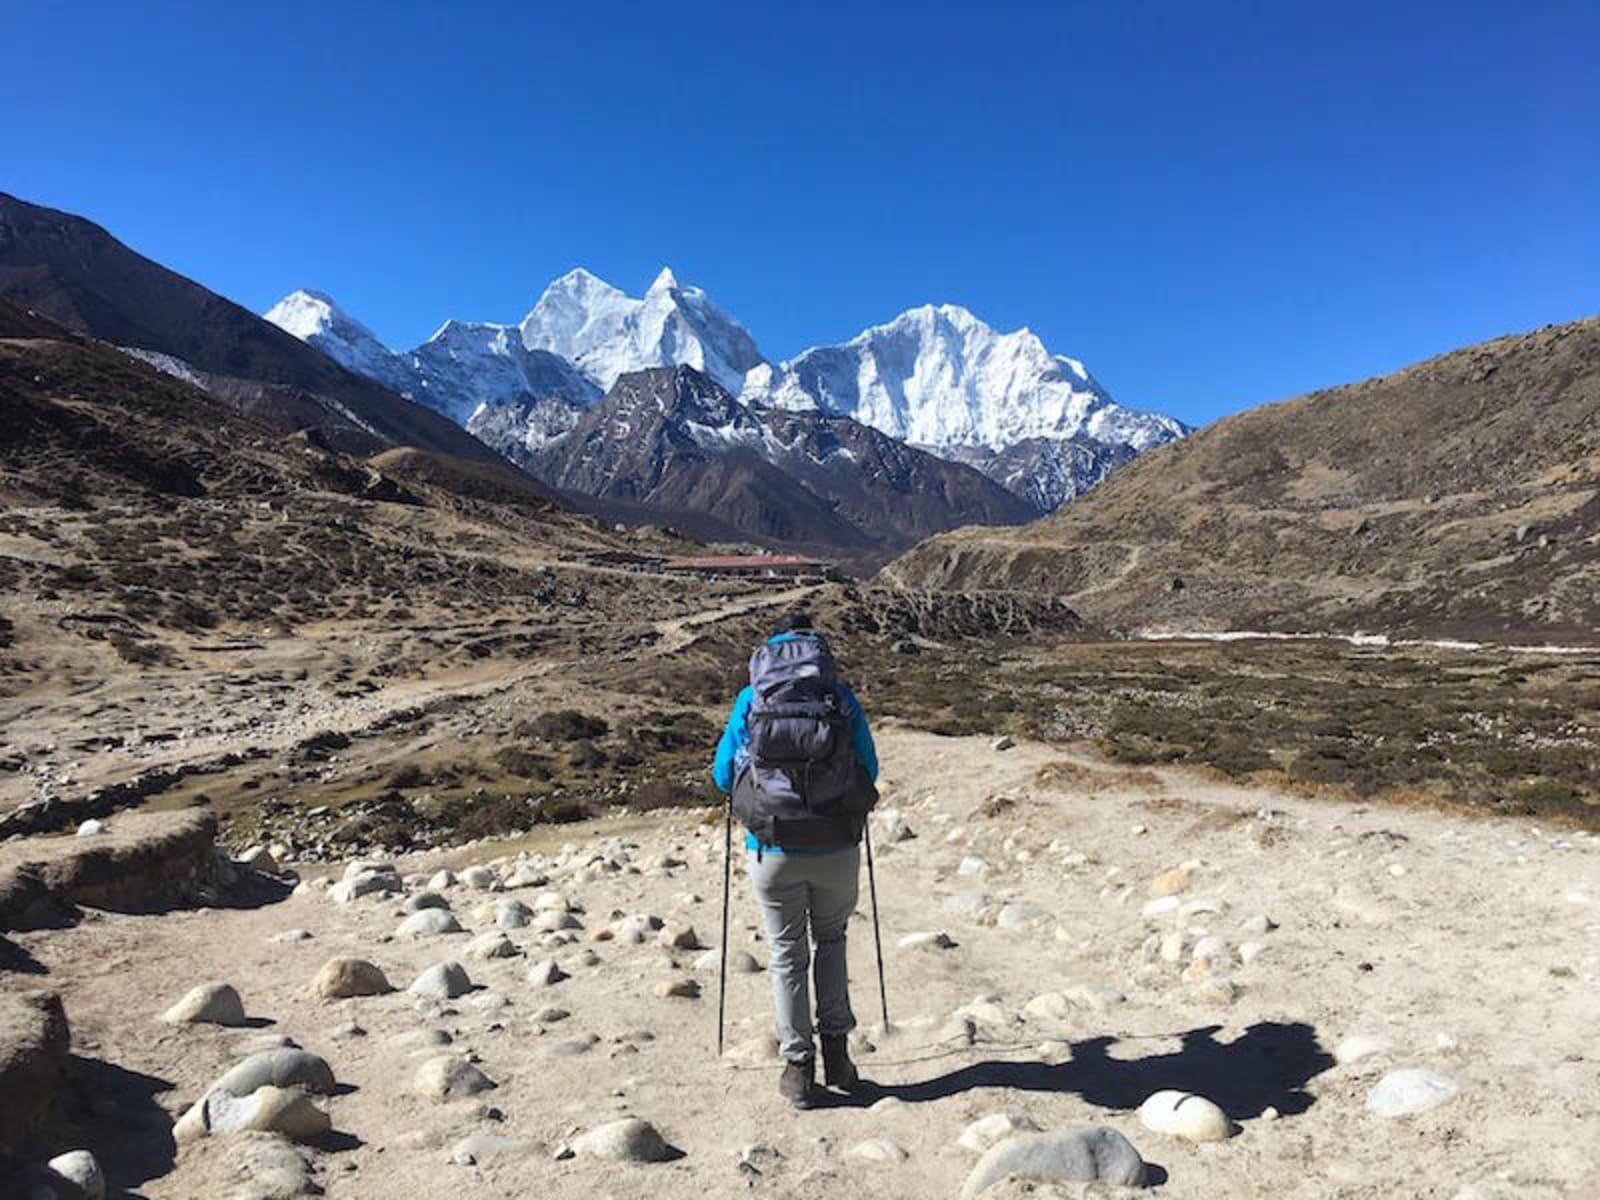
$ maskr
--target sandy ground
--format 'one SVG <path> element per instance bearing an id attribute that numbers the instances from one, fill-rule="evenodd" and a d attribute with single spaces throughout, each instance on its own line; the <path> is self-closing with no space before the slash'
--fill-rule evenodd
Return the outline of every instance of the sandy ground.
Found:
<path id="1" fill-rule="evenodd" d="M 892 728 L 880 731 L 885 809 L 899 811 L 916 836 L 897 843 L 878 825 L 877 870 L 892 1030 L 880 1030 L 867 886 L 849 946 L 866 1093 L 802 1114 L 776 1096 L 766 974 L 729 977 L 727 1058 L 716 1059 L 716 971 L 693 968 L 701 952 L 594 939 L 617 915 L 643 913 L 692 924 L 707 947 L 719 940 L 722 827 L 685 813 L 571 827 L 522 846 L 551 882 L 505 893 L 527 901 L 555 889 L 581 910 L 575 942 L 542 949 L 529 929 L 507 931 L 526 955 L 482 963 L 462 957 L 490 896 L 458 885 L 447 896 L 468 933 L 395 941 L 399 899 L 368 898 L 340 907 L 315 885 L 266 908 L 135 917 L 95 914 L 76 928 L 18 936 L 65 997 L 87 1091 L 73 1101 L 84 1142 L 101 1154 L 115 1185 L 148 1198 L 249 1194 L 238 1144 L 218 1137 L 175 1153 L 167 1127 L 255 1037 L 281 1034 L 326 1057 L 346 1091 L 328 1102 L 338 1136 L 313 1153 L 316 1181 L 333 1197 L 955 1196 L 978 1157 L 956 1143 L 970 1121 L 997 1111 L 1025 1114 L 1046 1130 L 1109 1124 L 1138 1146 L 1167 1197 L 1600 1197 L 1600 1060 L 1593 1033 L 1600 987 L 1600 839 L 1510 820 L 1366 807 L 1241 790 L 1177 772 L 1120 770 L 1031 743 L 996 752 L 987 739 L 952 739 Z M 434 1010 L 404 993 L 324 1004 L 306 991 L 320 964 L 336 954 L 371 958 L 402 989 L 427 965 L 460 957 L 479 990 Z M 392 1039 L 424 1028 L 444 1030 L 499 1086 L 474 1100 L 437 1104 L 410 1090 L 421 1055 Z M 1219 1102 L 1240 1125 L 1232 1139 L 1200 1147 L 1143 1129 L 1134 1108 L 1162 1087 L 1190 1089 Z M 622 1114 L 651 1120 L 683 1157 L 653 1166 L 554 1157 L 562 1142 Z M 1365 1110 L 1367 1092 L 1391 1068 L 1435 1067 L 1460 1081 L 1457 1098 L 1422 1116 L 1385 1120 Z M 235 984 L 260 1028 L 169 1027 L 156 1016 L 192 985 L 213 978 Z M 766 961 L 746 880 L 735 873 L 731 945 Z M 400 862 L 403 875 L 507 855 L 506 848 L 485 847 Z M 1188 863 L 1175 911 L 1144 916 L 1154 878 Z M 454 1162 L 457 1143 L 480 1132 L 520 1143 L 472 1166 Z M 1355 1033 L 1387 1039 L 1392 1048 L 1340 1066 L 1334 1049 Z M 1188 961 L 1200 934 L 1224 938 L 1228 956 L 1208 973 Z M 529 962 L 553 956 L 572 976 L 547 988 L 525 982 Z M 691 974 L 703 984 L 700 999 L 659 998 L 653 985 Z M 922 930 L 948 933 L 954 948 L 900 948 L 900 939 Z M 631 866 L 611 874 L 585 865 L 619 841 Z M 905 1152 L 901 1161 L 875 1162 L 855 1150 L 879 1138 Z M 1023 1013 L 1035 996 L 1066 991 L 1053 1017 Z M 757 1142 L 777 1151 L 745 1170 L 740 1156 Z M 1245 941 L 1262 943 L 1248 965 L 1235 958 Z M 298 926 L 314 936 L 295 943 L 273 938 Z M 1217 994 L 1217 974 L 1238 987 L 1231 1001 Z M 1262 915 L 1276 928 L 1247 933 Z"/>

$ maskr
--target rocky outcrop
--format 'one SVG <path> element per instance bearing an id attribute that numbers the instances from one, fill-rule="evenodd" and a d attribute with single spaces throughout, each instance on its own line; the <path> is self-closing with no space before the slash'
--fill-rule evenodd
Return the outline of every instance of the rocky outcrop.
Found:
<path id="1" fill-rule="evenodd" d="M 60 996 L 51 992 L 22 992 L 0 991 L 0 1098 L 0 1155 L 25 1155 L 37 1149 L 35 1144 L 48 1124 L 65 1081 L 70 1033 Z"/>
<path id="2" fill-rule="evenodd" d="M 93 838 L 49 839 L 16 843 L 0 854 L 0 930 L 21 930 L 55 922 L 64 907 L 78 905 L 127 912 L 153 911 L 187 895 L 207 876 L 215 857 L 216 819 L 207 812 L 131 813 L 122 815 L 105 834 Z"/>

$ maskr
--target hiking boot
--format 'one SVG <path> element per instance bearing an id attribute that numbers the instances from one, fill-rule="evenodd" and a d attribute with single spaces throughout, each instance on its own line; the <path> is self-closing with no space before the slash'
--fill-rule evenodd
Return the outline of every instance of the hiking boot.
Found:
<path id="1" fill-rule="evenodd" d="M 821 1037 L 825 1085 L 849 1092 L 855 1091 L 861 1084 L 859 1073 L 849 1057 L 847 1035 L 825 1035 Z"/>
<path id="2" fill-rule="evenodd" d="M 813 1103 L 815 1060 L 809 1058 L 803 1061 L 786 1063 L 779 1081 L 779 1093 L 799 1109 L 810 1109 Z"/>

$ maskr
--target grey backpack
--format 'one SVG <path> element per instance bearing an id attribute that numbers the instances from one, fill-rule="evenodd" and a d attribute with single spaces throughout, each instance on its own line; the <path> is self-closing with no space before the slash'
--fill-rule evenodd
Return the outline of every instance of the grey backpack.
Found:
<path id="1" fill-rule="evenodd" d="M 876 803 L 877 793 L 851 742 L 850 722 L 831 650 L 820 636 L 804 635 L 761 646 L 749 661 L 753 698 L 749 718 L 749 764 L 734 787 L 734 805 L 746 826 L 766 845 L 797 849 L 840 849 L 859 841 L 866 814 Z"/>

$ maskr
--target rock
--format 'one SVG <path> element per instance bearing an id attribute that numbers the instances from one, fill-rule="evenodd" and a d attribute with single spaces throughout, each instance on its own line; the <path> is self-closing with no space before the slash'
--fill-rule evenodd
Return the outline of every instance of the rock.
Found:
<path id="1" fill-rule="evenodd" d="M 266 1085 L 242 1096 L 216 1089 L 196 1103 L 173 1127 L 173 1136 L 180 1146 L 212 1135 L 249 1131 L 279 1134 L 292 1140 L 303 1141 L 321 1136 L 331 1129 L 330 1117 L 300 1089 Z"/>
<path id="2" fill-rule="evenodd" d="M 1188 890 L 1191 884 L 1191 878 L 1189 872 L 1181 868 L 1175 868 L 1155 877 L 1149 887 L 1149 895 L 1153 898 L 1174 896 Z"/>
<path id="3" fill-rule="evenodd" d="M 358 1023 L 351 1020 L 333 1029 L 329 1036 L 336 1041 L 343 1041 L 367 1036 L 367 1030 Z"/>
<path id="4" fill-rule="evenodd" d="M 1141 910 L 1141 918 L 1150 919 L 1170 915 L 1178 911 L 1181 905 L 1181 900 L 1176 896 L 1165 896 L 1152 899 L 1145 903 Z"/>
<path id="5" fill-rule="evenodd" d="M 1146 1166 L 1136 1149 L 1118 1131 L 1098 1125 L 1080 1130 L 1019 1135 L 1005 1140 L 987 1151 L 971 1172 L 961 1192 L 962 1200 L 972 1200 L 992 1185 L 1013 1174 L 1026 1179 L 1102 1182 L 1115 1186 L 1142 1187 L 1146 1184 Z"/>
<path id="6" fill-rule="evenodd" d="M 944 931 L 921 931 L 908 934 L 899 939 L 898 948 L 904 950 L 942 950 L 955 948 L 957 944 Z"/>
<path id="7" fill-rule="evenodd" d="M 1260 937 L 1277 928 L 1277 924 L 1264 914 L 1257 914 L 1240 923 L 1239 929 L 1240 933 L 1251 936 Z"/>
<path id="8" fill-rule="evenodd" d="M 547 959 L 534 963 L 529 969 L 526 976 L 527 982 L 536 986 L 550 986 L 568 978 L 567 974 L 552 960 Z"/>
<path id="9" fill-rule="evenodd" d="M 958 1138 L 958 1145 L 970 1151 L 981 1154 L 1003 1141 L 1018 1133 L 1039 1131 L 1039 1126 L 1026 1114 L 1010 1112 L 997 1112 L 970 1123 Z"/>
<path id="10" fill-rule="evenodd" d="M 1093 983 L 1073 984 L 1060 991 L 1042 994 L 1027 1002 L 1023 1010 L 1026 1017 L 1058 1022 L 1068 1021 L 1077 1011 L 1086 1010 L 1102 1013 L 1127 1000 L 1125 994 L 1109 985 Z"/>
<path id="11" fill-rule="evenodd" d="M 67 1152 L 50 1159 L 46 1165 L 47 1170 L 70 1185 L 83 1200 L 105 1200 L 107 1189 L 106 1180 L 99 1164 L 91 1152 L 80 1149 Z"/>
<path id="12" fill-rule="evenodd" d="M 1003 752 L 1012 749 L 1015 745 L 1015 740 L 1010 734 L 999 736 L 992 744 L 992 750 L 996 752 Z"/>
<path id="13" fill-rule="evenodd" d="M 1001 928 L 1013 929 L 1029 927 L 1052 919 L 1052 914 L 1038 905 L 1026 902 L 1013 902 L 1003 906 L 998 915 L 996 924 Z"/>
<path id="14" fill-rule="evenodd" d="M 1241 943 L 1238 948 L 1238 956 L 1241 963 L 1248 965 L 1252 963 L 1262 955 L 1268 948 L 1267 943 L 1259 940 L 1251 939 Z"/>
<path id="15" fill-rule="evenodd" d="M 524 863 L 519 865 L 509 878 L 505 881 L 505 885 L 510 888 L 535 887 L 542 886 L 548 882 L 547 875 L 528 863 Z"/>
<path id="16" fill-rule="evenodd" d="M 694 950 L 703 948 L 696 932 L 692 925 L 671 924 L 662 929 L 658 936 L 658 942 L 671 949 Z"/>
<path id="17" fill-rule="evenodd" d="M 454 961 L 447 961 L 428 968 L 418 975 L 407 990 L 412 995 L 442 999 L 451 999 L 471 991 L 474 986 L 461 964 Z"/>
<path id="18" fill-rule="evenodd" d="M 699 983 L 693 979 L 685 977 L 679 979 L 663 981 L 655 985 L 652 990 L 655 995 L 662 998 L 680 998 L 695 999 L 699 998 L 701 991 Z"/>
<path id="19" fill-rule="evenodd" d="M 494 910 L 494 922 L 500 929 L 519 929 L 527 927 L 533 919 L 534 911 L 521 901 L 514 899 L 506 899 L 496 903 Z"/>
<path id="20" fill-rule="evenodd" d="M 1352 1034 L 1342 1039 L 1335 1048 L 1334 1057 L 1337 1064 L 1346 1065 L 1372 1055 L 1390 1053 L 1395 1047 L 1390 1039 L 1380 1035 Z"/>
<path id="21" fill-rule="evenodd" d="M 731 950 L 728 955 L 727 967 L 731 974 L 752 974 L 759 973 L 764 969 L 761 964 L 752 954 L 744 950 Z M 721 969 L 721 952 L 717 949 L 710 949 L 696 958 L 693 964 L 694 969 L 704 971 L 716 971 Z"/>
<path id="22" fill-rule="evenodd" d="M 90 837 L 104 834 L 108 830 L 105 822 L 99 819 L 90 818 L 80 823 L 76 830 L 76 837 Z"/>
<path id="23" fill-rule="evenodd" d="M 1229 976 L 1221 974 L 1212 974 L 1208 972 L 1204 978 L 1193 980 L 1189 993 L 1192 999 L 1201 1003 L 1230 1005 L 1236 1000 L 1240 989 Z"/>
<path id="24" fill-rule="evenodd" d="M 495 1083 L 475 1066 L 464 1058 L 454 1055 L 440 1055 L 424 1061 L 413 1076 L 412 1090 L 417 1094 L 440 1103 L 467 1098 L 496 1087 Z"/>
<path id="25" fill-rule="evenodd" d="M 469 1166 L 480 1164 L 499 1158 L 530 1153 L 534 1147 L 533 1143 L 524 1139 L 510 1138 L 492 1134 L 479 1133 L 470 1135 L 455 1144 L 451 1152 L 451 1159 L 456 1165 Z"/>
<path id="26" fill-rule="evenodd" d="M 468 957 L 478 960 L 489 960 L 517 956 L 521 950 L 503 933 L 497 930 L 489 930 L 477 936 L 468 943 L 465 953 Z"/>
<path id="27" fill-rule="evenodd" d="M 1231 963 L 1233 959 L 1232 951 L 1224 939 L 1214 934 L 1197 939 L 1192 951 L 1192 960 L 1199 962 L 1206 962 L 1225 965 Z"/>
<path id="28" fill-rule="evenodd" d="M 569 1018 L 571 1014 L 568 1010 L 552 1005 L 547 1005 L 542 1007 L 533 1014 L 533 1020 L 542 1024 L 553 1024 Z"/>
<path id="29" fill-rule="evenodd" d="M 364 960 L 340 957 L 328 960 L 318 972 L 311 985 L 314 994 L 324 999 L 338 999 L 386 994 L 395 990 L 378 967 Z"/>
<path id="30" fill-rule="evenodd" d="M 221 1076 L 210 1090 L 238 1097 L 248 1096 L 266 1085 L 282 1089 L 300 1087 L 310 1092 L 323 1095 L 331 1094 L 336 1086 L 334 1074 L 326 1061 L 317 1055 L 301 1049 L 281 1048 L 250 1055 Z"/>
<path id="31" fill-rule="evenodd" d="M 162 1020 L 174 1024 L 204 1023 L 238 1027 L 245 1024 L 244 1008 L 238 992 L 229 984 L 222 982 L 209 982 L 195 987 L 163 1014 Z"/>
<path id="32" fill-rule="evenodd" d="M 388 871 L 368 870 L 341 880 L 329 889 L 329 895 L 337 903 L 347 905 L 362 897 L 373 895 L 389 895 L 402 890 L 402 883 L 391 867 Z"/>
<path id="33" fill-rule="evenodd" d="M 990 867 L 984 859 L 972 856 L 968 856 L 961 859 L 957 868 L 957 874 L 961 876 L 973 876 L 986 873 Z"/>
<path id="34" fill-rule="evenodd" d="M 448 909 L 436 908 L 425 908 L 412 914 L 404 919 L 395 931 L 397 937 L 416 939 L 425 937 L 462 932 L 462 928 L 456 918 Z"/>
<path id="35" fill-rule="evenodd" d="M 552 911 L 565 912 L 570 910 L 571 905 L 567 898 L 561 893 L 556 891 L 545 891 L 536 896 L 533 905 L 533 909 L 538 912 L 547 912 Z"/>
<path id="36" fill-rule="evenodd" d="M 549 1044 L 544 1051 L 548 1057 L 574 1057 L 588 1054 L 600 1040 L 597 1034 L 587 1034 L 572 1038 L 559 1040 Z"/>
<path id="37" fill-rule="evenodd" d="M 314 936 L 311 931 L 303 928 L 292 928 L 275 935 L 269 940 L 275 943 L 292 943 L 301 941 L 312 940 Z"/>
<path id="38" fill-rule="evenodd" d="M 915 838 L 915 834 L 907 822 L 903 814 L 896 810 L 880 810 L 876 815 L 876 820 L 881 833 L 881 841 L 886 844 L 898 843 Z"/>
<path id="39" fill-rule="evenodd" d="M 1390 1119 L 1415 1115 L 1434 1109 L 1452 1100 L 1459 1092 L 1459 1084 L 1452 1076 L 1426 1068 L 1405 1068 L 1387 1073 L 1369 1093 L 1366 1102 L 1368 1111 L 1382 1118 Z"/>
<path id="40" fill-rule="evenodd" d="M 1233 1125 L 1220 1107 L 1204 1097 L 1177 1090 L 1161 1090 L 1148 1097 L 1140 1106 L 1138 1113 L 1141 1123 L 1152 1132 L 1178 1137 L 1196 1143 L 1226 1140 L 1234 1131 Z"/>
<path id="41" fill-rule="evenodd" d="M 576 1154 L 616 1161 L 649 1163 L 666 1161 L 676 1155 L 650 1122 L 631 1117 L 598 1126 L 577 1138 L 570 1145 Z"/>
<path id="42" fill-rule="evenodd" d="M 428 881 L 428 887 L 429 891 L 442 892 L 456 885 L 457 879 L 454 873 L 447 869 L 442 869 L 434 874 Z"/>
<path id="43" fill-rule="evenodd" d="M 404 913 L 413 914 L 428 909 L 449 909 L 450 905 L 447 899 L 435 891 L 427 890 L 409 896 L 403 904 Z"/>
<path id="44" fill-rule="evenodd" d="M 413 1054 L 430 1053 L 438 1047 L 451 1045 L 454 1039 L 448 1032 L 439 1029 L 423 1028 L 392 1035 L 387 1040 L 390 1045 Z"/>
<path id="45" fill-rule="evenodd" d="M 491 868 L 479 865 L 470 867 L 461 872 L 458 877 L 460 882 L 469 887 L 479 890 L 499 890 L 499 879 L 497 873 Z"/>
<path id="46" fill-rule="evenodd" d="M 236 866 L 268 875 L 277 875 L 281 868 L 274 854 L 265 847 L 257 845 L 248 848 L 234 860 Z"/>
<path id="47" fill-rule="evenodd" d="M 248 1186 L 235 1194 L 255 1200 L 295 1200 L 299 1197 L 320 1194 L 321 1190 L 313 1181 L 312 1162 L 306 1152 L 272 1134 L 244 1131 L 233 1136 L 228 1162 L 238 1176 L 248 1181 Z"/>
<path id="48" fill-rule="evenodd" d="M 853 1145 L 847 1153 L 851 1156 L 888 1165 L 895 1165 L 905 1161 L 909 1156 L 906 1150 L 890 1140 L 882 1138 L 875 1138 Z"/>
<path id="49" fill-rule="evenodd" d="M 581 929 L 583 924 L 571 912 L 558 912 L 552 911 L 536 914 L 528 923 L 534 932 L 540 934 L 552 934 Z"/>

